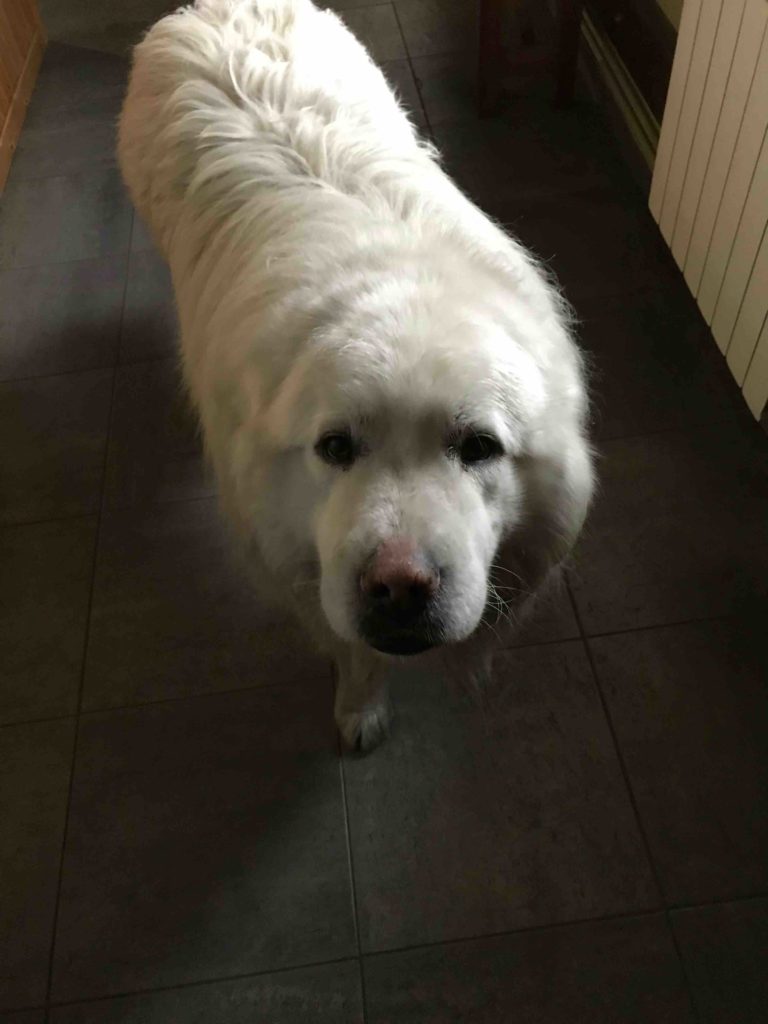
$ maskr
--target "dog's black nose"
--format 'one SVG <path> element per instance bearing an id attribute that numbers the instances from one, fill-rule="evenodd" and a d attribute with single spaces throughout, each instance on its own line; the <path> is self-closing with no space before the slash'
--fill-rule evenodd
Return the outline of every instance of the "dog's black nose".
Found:
<path id="1" fill-rule="evenodd" d="M 363 632 L 372 646 L 390 653 L 416 653 L 433 645 L 435 636 L 430 628 L 429 608 L 439 589 L 440 577 L 438 569 L 410 542 L 404 539 L 393 539 L 381 545 L 361 577 L 360 584 L 363 600 Z"/>
<path id="2" fill-rule="evenodd" d="M 373 583 L 367 591 L 367 599 L 370 606 L 377 608 L 380 612 L 393 618 L 405 622 L 421 614 L 436 591 L 436 585 L 432 578 L 423 576 L 406 576 Z"/>

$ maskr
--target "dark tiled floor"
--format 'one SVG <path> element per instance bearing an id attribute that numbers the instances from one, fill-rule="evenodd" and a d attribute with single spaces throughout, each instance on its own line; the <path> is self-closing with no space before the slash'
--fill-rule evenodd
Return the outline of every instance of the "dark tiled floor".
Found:
<path id="1" fill-rule="evenodd" d="M 589 1024 L 595 1020 L 625 1024 L 692 1024 L 693 1016 L 676 950 L 662 914 L 532 931 L 372 957 L 365 962 L 366 995 L 373 1009 L 368 1018 L 369 1024 L 492 1024 L 515 1021 L 548 1024 Z"/>
<path id="2" fill-rule="evenodd" d="M 353 960 L 345 962 L 257 976 L 246 979 L 230 980 L 91 1003 L 81 1003 L 55 1009 L 50 1016 L 51 1024 L 173 1024 L 211 1024 L 215 1022 L 230 1024 L 254 1024 L 262 1021 L 269 1024 L 362 1024 L 363 1019 L 358 967 Z"/>
<path id="3" fill-rule="evenodd" d="M 176 358 L 152 360 L 118 367 L 115 378 L 109 457 L 107 465 L 104 497 L 107 505 L 116 508 L 134 507 L 154 502 L 188 500 L 213 495 L 216 486 L 201 457 L 201 441 L 193 413 L 180 386 Z"/>
<path id="4" fill-rule="evenodd" d="M 76 713 L 83 659 L 96 534 L 96 517 L 84 517 L 68 520 L 23 524 L 0 531 L 0 679 L 0 721 L 5 722 L 46 718 Z"/>
<path id="5" fill-rule="evenodd" d="M 155 359 L 165 356 L 172 357 L 176 351 L 177 321 L 169 271 L 166 265 L 152 248 L 148 237 L 142 228 L 135 226 L 125 288 L 125 300 L 120 333 L 120 362 L 131 362 Z"/>
<path id="6" fill-rule="evenodd" d="M 498 657 L 497 674 L 513 685 L 491 695 L 490 707 L 480 709 L 444 693 L 440 678 L 425 679 L 417 670 L 404 674 L 392 692 L 399 718 L 397 732 L 376 757 L 350 761 L 346 770 L 352 853 L 356 879 L 361 945 L 366 952 L 657 907 L 659 900 L 582 643 L 573 642 L 518 649 Z"/>
<path id="7" fill-rule="evenodd" d="M 12 1008 L 43 1003 L 46 998 L 49 954 L 56 907 L 61 848 L 67 814 L 68 784 L 76 725 L 73 718 L 26 723 L 0 729 L 0 845 L 3 914 L 0 918 L 0 1006 Z"/>
<path id="8" fill-rule="evenodd" d="M 80 726 L 62 879 L 52 993 L 55 1000 L 130 991 L 350 957 L 356 948 L 335 735 L 327 711 L 332 698 L 330 683 L 308 687 L 281 687 L 197 698 L 86 716 Z"/>
<path id="9" fill-rule="evenodd" d="M 300 683 L 304 680 L 312 686 L 331 682 L 330 666 L 312 648 L 297 627 L 260 608 L 245 577 L 234 563 L 224 531 L 220 528 L 215 499 L 188 502 L 180 501 L 103 512 L 92 600 L 89 638 L 82 699 L 86 709 L 139 703 L 233 688 Z"/>
<path id="10" fill-rule="evenodd" d="M 672 925 L 681 947 L 686 967 L 693 984 L 702 1021 L 706 1024 L 739 1024 L 764 1019 L 768 1000 L 768 899 L 755 899 L 744 901 L 679 910 L 672 914 Z"/>
<path id="11" fill-rule="evenodd" d="M 125 198 L 112 165 L 113 126 L 128 65 L 117 56 L 50 45 L 0 215 L 0 1024 L 192 1024 L 196 1022 L 529 1022 L 754 1024 L 764 1020 L 768 873 L 765 619 L 768 564 L 766 445 L 743 408 L 600 118 L 585 102 L 558 114 L 540 96 L 514 100 L 497 120 L 477 122 L 468 85 L 469 7 L 444 0 L 396 0 L 395 5 L 338 0 L 333 4 L 371 45 L 422 130 L 431 131 L 463 188 L 549 260 L 576 308 L 593 381 L 602 491 L 567 579 L 496 663 L 496 682 L 482 709 L 448 693 L 427 663 L 398 682 L 396 728 L 390 742 L 366 760 L 339 759 L 331 715 L 331 672 L 296 628 L 260 607 L 232 560 L 175 368 L 175 308 L 167 274 Z"/>
<path id="12" fill-rule="evenodd" d="M 117 170 L 108 169 L 103 171 L 85 171 L 69 176 L 54 175 L 40 178 L 9 177 L 2 199 L 2 233 L 0 237 L 0 270 L 104 257 L 125 252 L 129 244 L 132 213 Z M 59 131 L 53 128 L 49 134 Z"/>
<path id="13" fill-rule="evenodd" d="M 0 422 L 2 426 L 2 462 L 0 466 L 0 524 L 21 523 L 92 513 L 99 509 L 114 371 L 109 369 L 0 382 Z M 0 231 L 3 226 L 0 207 Z"/>
<path id="14" fill-rule="evenodd" d="M 125 290 L 125 259 L 121 256 L 0 271 L 0 334 L 3 338 L 0 353 L 0 381 L 113 366 L 119 339 L 120 316 Z"/>

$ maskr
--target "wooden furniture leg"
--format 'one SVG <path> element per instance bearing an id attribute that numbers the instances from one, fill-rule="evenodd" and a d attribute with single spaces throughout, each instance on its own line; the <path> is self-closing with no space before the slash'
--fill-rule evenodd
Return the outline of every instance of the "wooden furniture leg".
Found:
<path id="1" fill-rule="evenodd" d="M 479 111 L 482 117 L 493 112 L 498 103 L 505 66 L 522 73 L 529 73 L 539 67 L 552 68 L 555 74 L 555 104 L 563 107 L 572 101 L 575 85 L 581 22 L 585 0 L 557 0 L 556 40 L 554 47 L 543 46 L 523 47 L 520 53 L 510 60 L 506 55 L 502 37 L 502 14 L 505 3 L 513 8 L 520 0 L 480 0 L 480 21 L 477 87 Z"/>

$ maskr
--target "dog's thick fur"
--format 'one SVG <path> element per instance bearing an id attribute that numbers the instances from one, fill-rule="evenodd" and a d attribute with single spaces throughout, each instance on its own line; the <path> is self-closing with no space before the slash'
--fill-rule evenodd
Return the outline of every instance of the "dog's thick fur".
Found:
<path id="1" fill-rule="evenodd" d="M 202 0 L 159 21 L 137 48 L 119 132 L 119 158 L 132 198 L 171 268 L 179 313 L 184 371 L 229 515 L 243 537 L 250 566 L 270 596 L 293 608 L 336 656 L 340 672 L 335 715 L 346 741 L 370 748 L 388 725 L 381 666 L 388 660 L 366 644 L 360 630 L 360 574 L 379 546 L 395 536 L 406 537 L 441 568 L 441 592 L 435 639 L 452 651 L 452 660 L 484 651 L 499 600 L 517 616 L 567 554 L 583 522 L 592 491 L 592 463 L 584 428 L 586 403 L 581 364 L 558 294 L 528 254 L 479 211 L 444 174 L 431 147 L 420 141 L 378 68 L 337 17 L 305 0 Z M 352 467 L 331 466 L 318 455 L 317 441 L 329 428 L 348 432 L 357 447 Z M 455 456 L 467 434 L 492 433 L 500 450 L 471 465 Z"/>

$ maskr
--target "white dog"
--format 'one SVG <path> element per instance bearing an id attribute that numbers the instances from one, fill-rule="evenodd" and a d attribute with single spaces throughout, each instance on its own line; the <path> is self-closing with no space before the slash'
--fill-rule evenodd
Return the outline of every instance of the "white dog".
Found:
<path id="1" fill-rule="evenodd" d="M 382 678 L 388 658 L 446 645 L 452 657 L 481 656 L 501 601 L 515 619 L 567 553 L 580 530 L 592 492 L 592 460 L 585 434 L 585 393 L 580 356 L 568 333 L 563 304 L 531 257 L 478 210 L 443 173 L 432 148 L 420 141 L 377 66 L 337 17 L 305 0 L 202 0 L 159 21 L 137 48 L 120 128 L 119 157 L 132 198 L 171 267 L 180 319 L 184 371 L 228 512 L 246 541 L 249 561 L 269 595 L 292 607 L 336 656 L 339 672 L 335 715 L 345 742 L 367 750 L 383 737 L 389 719 Z"/>

